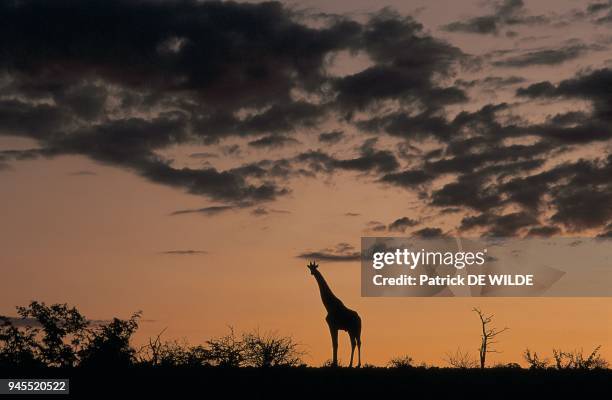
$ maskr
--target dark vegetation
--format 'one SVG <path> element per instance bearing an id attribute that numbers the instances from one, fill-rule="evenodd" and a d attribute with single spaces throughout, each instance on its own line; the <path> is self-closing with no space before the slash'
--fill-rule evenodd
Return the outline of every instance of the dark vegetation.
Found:
<path id="1" fill-rule="evenodd" d="M 226 335 L 206 340 L 203 344 L 194 346 L 176 341 L 161 340 L 163 332 L 140 347 L 135 347 L 131 340 L 138 327 L 141 315 L 138 311 L 126 320 L 116 318 L 102 322 L 90 322 L 76 309 L 63 304 L 48 305 L 34 301 L 29 306 L 16 308 L 20 318 L 0 317 L 0 378 L 53 377 L 71 379 L 71 394 L 83 397 L 93 394 L 118 395 L 122 393 L 136 394 L 177 395 L 196 392 L 209 394 L 221 392 L 227 397 L 272 398 L 289 398 L 311 396 L 322 398 L 356 394 L 360 397 L 394 393 L 404 397 L 421 393 L 431 396 L 448 395 L 458 396 L 486 392 L 490 395 L 521 395 L 539 393 L 564 397 L 575 392 L 584 395 L 612 386 L 612 372 L 596 347 L 592 352 L 553 350 L 551 358 L 544 358 L 528 349 L 523 354 L 527 369 L 513 363 L 479 369 L 482 364 L 467 352 L 458 350 L 445 356 L 450 369 L 416 363 L 408 354 L 394 358 L 384 367 L 365 366 L 359 369 L 305 366 L 301 346 L 290 337 L 256 331 L 238 334 L 231 327 Z M 492 330 L 491 319 L 480 313 L 485 335 Z"/>

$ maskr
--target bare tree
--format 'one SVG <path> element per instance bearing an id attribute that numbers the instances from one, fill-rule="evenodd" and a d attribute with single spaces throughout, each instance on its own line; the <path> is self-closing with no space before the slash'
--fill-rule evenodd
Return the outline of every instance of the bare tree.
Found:
<path id="1" fill-rule="evenodd" d="M 475 368 L 478 366 L 478 362 L 467 352 L 462 352 L 460 348 L 456 349 L 455 353 L 447 353 L 444 359 L 450 366 L 454 368 L 465 369 Z"/>
<path id="2" fill-rule="evenodd" d="M 498 335 L 510 329 L 506 327 L 500 330 L 491 326 L 492 321 L 494 314 L 488 315 L 484 314 L 479 308 L 473 308 L 473 310 L 479 317 L 481 324 L 482 331 L 481 336 L 481 344 L 479 350 L 480 366 L 481 370 L 485 368 L 487 353 L 496 353 L 499 352 L 491 347 L 498 342 L 495 339 Z"/>

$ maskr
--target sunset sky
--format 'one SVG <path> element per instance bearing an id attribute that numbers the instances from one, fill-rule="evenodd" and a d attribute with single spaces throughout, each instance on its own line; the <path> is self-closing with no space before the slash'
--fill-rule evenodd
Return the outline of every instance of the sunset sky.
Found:
<path id="1" fill-rule="evenodd" d="M 144 310 L 139 342 L 167 327 L 164 337 L 198 343 L 226 332 L 229 324 L 239 330 L 279 331 L 303 343 L 308 364 L 319 365 L 331 356 L 330 340 L 316 283 L 305 264 L 314 257 L 335 294 L 363 318 L 363 362 L 382 365 L 392 357 L 408 353 L 417 361 L 442 364 L 445 353 L 459 348 L 477 354 L 479 327 L 473 306 L 494 314 L 498 326 L 511 328 L 501 337 L 492 361 L 517 362 L 526 347 L 548 355 L 554 347 L 588 350 L 602 344 L 602 354 L 612 360 L 612 300 L 604 298 L 360 298 L 359 244 L 362 236 L 437 236 L 579 237 L 612 236 L 612 1 L 440 1 L 348 1 L 228 2 L 99 0 L 82 2 L 21 0 L 0 2 L 0 315 L 15 315 L 14 307 L 35 300 L 75 304 L 89 319 L 127 317 L 136 310 Z M 341 334 L 340 357 L 346 364 L 350 347 L 347 335 Z"/>

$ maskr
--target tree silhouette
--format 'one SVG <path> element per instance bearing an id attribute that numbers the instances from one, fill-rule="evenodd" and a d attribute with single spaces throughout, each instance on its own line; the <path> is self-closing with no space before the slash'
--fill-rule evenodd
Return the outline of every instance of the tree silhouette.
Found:
<path id="1" fill-rule="evenodd" d="M 31 327 L 27 327 L 20 329 L 14 326 L 9 318 L 5 317 L 0 317 L 0 367 L 39 367 L 45 365 L 38 356 L 36 339 L 37 331 Z"/>
<path id="2" fill-rule="evenodd" d="M 508 328 L 504 328 L 500 330 L 490 326 L 494 315 L 485 315 L 481 310 L 477 308 L 473 308 L 473 310 L 479 317 L 481 324 L 481 344 L 479 350 L 480 368 L 484 370 L 486 362 L 486 357 L 488 353 L 495 353 L 499 352 L 491 347 L 493 344 L 497 343 L 494 339 L 500 334 L 508 330 Z"/>
<path id="3" fill-rule="evenodd" d="M 32 328 L 26 331 L 42 337 L 40 341 L 36 341 L 33 350 L 46 365 L 53 366 L 74 366 L 78 360 L 77 354 L 86 335 L 86 330 L 89 323 L 82 314 L 74 307 L 70 308 L 65 304 L 55 304 L 48 306 L 43 302 L 32 301 L 27 307 L 16 307 L 21 318 L 32 318 L 39 324 L 41 328 Z"/>
<path id="4" fill-rule="evenodd" d="M 90 322 L 74 307 L 70 307 L 66 304 L 57 304 L 47 305 L 43 302 L 32 301 L 28 306 L 16 308 L 24 326 L 15 326 L 9 317 L 0 317 L 0 365 L 64 367 L 83 366 L 125 366 L 133 364 L 135 351 L 130 345 L 131 338 L 138 327 L 139 312 L 127 320 L 115 319 L 106 324 L 91 326 Z"/>
<path id="5" fill-rule="evenodd" d="M 87 367 L 125 367 L 133 364 L 135 359 L 135 350 L 131 347 L 130 342 L 132 336 L 138 328 L 138 321 L 141 315 L 141 311 L 132 315 L 130 319 L 126 320 L 115 318 L 109 323 L 90 331 L 83 349 L 79 351 L 80 365 Z"/>

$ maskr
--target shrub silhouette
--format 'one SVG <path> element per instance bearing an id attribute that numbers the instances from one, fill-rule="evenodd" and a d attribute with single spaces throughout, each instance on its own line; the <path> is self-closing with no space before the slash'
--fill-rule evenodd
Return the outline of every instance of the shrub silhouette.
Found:
<path id="1" fill-rule="evenodd" d="M 603 358 L 599 352 L 602 346 L 597 346 L 591 353 L 586 356 L 583 354 L 583 350 L 565 351 L 553 349 L 553 357 L 555 361 L 555 367 L 558 369 L 578 369 L 587 370 L 608 368 L 608 362 Z"/>
<path id="2" fill-rule="evenodd" d="M 235 335 L 233 327 L 229 327 L 230 331 L 227 335 L 217 338 L 210 339 L 206 341 L 206 347 L 205 351 L 206 359 L 214 365 L 226 367 L 240 367 L 246 365 L 246 352 L 245 345 L 241 339 Z"/>
<path id="3" fill-rule="evenodd" d="M 467 352 L 462 352 L 461 348 L 457 348 L 457 350 L 453 353 L 446 353 L 444 360 L 453 368 L 464 369 L 476 368 L 478 366 L 478 362 Z"/>
<path id="4" fill-rule="evenodd" d="M 402 356 L 393 358 L 387 363 L 387 367 L 392 368 L 409 368 L 413 367 L 413 361 L 414 361 L 410 356 L 406 355 Z"/>
<path id="5" fill-rule="evenodd" d="M 243 340 L 246 360 L 251 366 L 264 368 L 278 366 L 299 366 L 302 362 L 302 357 L 304 353 L 299 350 L 299 346 L 290 336 L 279 336 L 272 332 L 262 334 L 258 331 L 254 331 L 243 335 Z"/>
<path id="6" fill-rule="evenodd" d="M 207 350 L 202 346 L 195 346 L 191 347 L 184 343 L 180 343 L 177 341 L 162 341 L 161 336 L 165 330 L 155 337 L 149 339 L 149 343 L 141 348 L 138 352 L 138 361 L 140 364 L 164 367 L 196 367 L 210 364 L 208 358 Z"/>
<path id="7" fill-rule="evenodd" d="M 549 364 L 549 360 L 546 358 L 541 360 L 539 356 L 536 351 L 532 353 L 527 347 L 523 354 L 523 358 L 528 364 L 530 369 L 546 369 Z"/>

